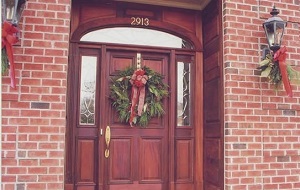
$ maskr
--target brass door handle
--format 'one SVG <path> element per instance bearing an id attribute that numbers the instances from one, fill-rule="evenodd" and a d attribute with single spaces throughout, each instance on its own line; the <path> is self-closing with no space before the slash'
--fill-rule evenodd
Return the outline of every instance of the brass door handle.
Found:
<path id="1" fill-rule="evenodd" d="M 106 145 L 105 154 L 105 158 L 108 158 L 109 156 L 109 148 L 111 136 L 110 127 L 108 126 L 106 127 L 105 136 L 105 141 Z"/>

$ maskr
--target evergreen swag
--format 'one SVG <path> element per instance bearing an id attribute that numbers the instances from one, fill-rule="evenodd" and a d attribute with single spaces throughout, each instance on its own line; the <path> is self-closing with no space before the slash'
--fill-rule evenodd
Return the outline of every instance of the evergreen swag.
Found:
<path id="1" fill-rule="evenodd" d="M 260 66 L 258 68 L 261 72 L 261 77 L 265 77 L 268 78 L 269 82 L 273 84 L 274 84 L 276 90 L 282 83 L 282 76 L 280 70 L 280 68 L 278 62 L 274 61 L 272 56 L 271 54 L 267 54 L 265 59 L 260 62 Z M 299 72 L 291 67 L 291 65 L 287 64 L 286 63 L 286 68 L 288 76 L 288 79 L 292 82 L 298 84 L 300 84 L 300 72 Z"/>
<path id="2" fill-rule="evenodd" d="M 282 47 L 273 54 L 268 54 L 265 59 L 260 62 L 260 66 L 258 68 L 261 72 L 261 76 L 263 77 L 267 77 L 269 81 L 273 84 L 274 84 L 276 90 L 283 82 L 283 84 L 285 89 L 288 96 L 291 97 L 293 96 L 292 90 L 291 83 L 298 83 L 299 85 L 300 79 L 300 72 L 294 69 L 288 64 L 286 62 L 287 53 L 287 49 L 284 45 L 284 47 Z"/>
<path id="3" fill-rule="evenodd" d="M 141 115 L 137 114 L 138 110 L 137 106 L 133 106 L 134 113 L 131 113 L 132 97 L 132 90 L 133 86 L 131 81 L 130 81 L 137 70 L 132 67 L 131 67 L 119 72 L 118 75 L 112 78 L 110 86 L 110 98 L 112 101 L 112 105 L 116 110 L 119 116 L 119 121 L 128 123 L 143 127 L 148 126 L 149 120 L 153 117 L 158 117 L 162 116 L 165 112 L 162 103 L 162 99 L 168 96 L 168 86 L 162 82 L 163 76 L 147 67 L 142 68 L 144 74 L 147 78 L 145 85 L 145 95 L 143 107 Z M 132 123 L 130 121 L 133 114 Z"/>

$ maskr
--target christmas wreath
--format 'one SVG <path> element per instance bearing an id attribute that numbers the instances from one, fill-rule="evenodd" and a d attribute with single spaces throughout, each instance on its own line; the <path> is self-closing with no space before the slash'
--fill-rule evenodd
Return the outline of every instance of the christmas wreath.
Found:
<path id="1" fill-rule="evenodd" d="M 144 67 L 140 69 L 136 69 L 132 67 L 129 67 L 124 70 L 119 72 L 118 75 L 112 78 L 110 86 L 110 98 L 112 101 L 112 105 L 116 110 L 118 114 L 120 122 L 124 122 L 128 123 L 132 126 L 135 125 L 139 126 L 144 127 L 148 124 L 150 119 L 154 117 L 158 117 L 162 116 L 165 112 L 163 108 L 162 102 L 163 98 L 167 97 L 169 93 L 167 85 L 163 83 L 163 76 L 147 67 Z"/>
<path id="2" fill-rule="evenodd" d="M 298 83 L 300 82 L 300 74 L 297 70 L 293 69 L 290 65 L 286 63 L 286 59 L 287 55 L 286 54 L 287 50 L 285 46 L 283 47 L 282 47 L 272 55 L 273 54 L 267 54 L 266 58 L 260 62 L 260 66 L 258 68 L 261 72 L 261 77 L 267 77 L 270 82 L 270 83 L 274 84 L 276 89 L 283 83 L 285 89 L 288 96 L 291 97 L 293 96 L 292 91 L 291 82 Z"/>

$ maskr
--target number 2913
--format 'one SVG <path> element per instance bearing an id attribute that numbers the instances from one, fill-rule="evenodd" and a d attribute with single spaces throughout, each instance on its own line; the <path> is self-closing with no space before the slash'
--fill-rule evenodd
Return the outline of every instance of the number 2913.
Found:
<path id="1" fill-rule="evenodd" d="M 150 20 L 147 18 L 135 17 L 131 17 L 131 25 L 137 25 L 148 26 L 150 24 Z"/>

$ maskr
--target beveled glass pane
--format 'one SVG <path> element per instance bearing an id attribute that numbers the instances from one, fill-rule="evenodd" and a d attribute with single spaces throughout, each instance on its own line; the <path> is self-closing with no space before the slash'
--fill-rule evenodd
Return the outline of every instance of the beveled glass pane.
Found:
<path id="1" fill-rule="evenodd" d="M 82 56 L 81 59 L 81 71 L 80 92 L 80 124 L 88 124 L 90 125 L 95 124 L 95 100 L 96 78 L 97 57 L 93 56 Z"/>
<path id="2" fill-rule="evenodd" d="M 94 31 L 88 33 L 83 36 L 80 41 L 92 42 L 113 43 L 119 44 L 140 45 L 160 47 L 178 48 L 187 49 L 193 49 L 193 45 L 185 40 L 181 38 L 174 35 L 168 33 L 155 30 L 140 28 L 116 27 L 114 28 L 107 28 Z"/>
<path id="3" fill-rule="evenodd" d="M 182 62 L 177 62 L 177 126 L 190 126 L 191 112 L 191 108 L 190 104 L 191 98 L 191 91 L 190 87 L 191 87 L 190 81 L 191 77 L 191 65 L 190 63 Z"/>

